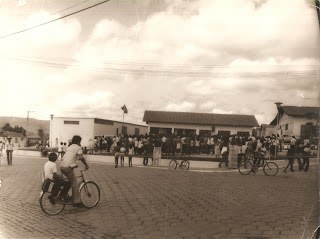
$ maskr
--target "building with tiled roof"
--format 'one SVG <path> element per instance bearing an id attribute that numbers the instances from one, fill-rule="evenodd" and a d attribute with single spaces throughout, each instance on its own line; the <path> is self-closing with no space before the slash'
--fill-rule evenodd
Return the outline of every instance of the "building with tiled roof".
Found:
<path id="1" fill-rule="evenodd" d="M 273 121 L 269 125 L 275 125 L 279 133 L 283 135 L 292 135 L 303 138 L 307 138 L 319 136 L 320 107 L 298 106 L 280 106 L 277 114 Z"/>
<path id="2" fill-rule="evenodd" d="M 148 130 L 150 133 L 167 134 L 171 133 L 180 135 L 184 134 L 203 135 L 231 135 L 235 134 L 244 135 L 251 135 L 253 127 L 258 127 L 259 125 L 254 115 L 221 114 L 204 113 L 184 112 L 155 111 L 150 111 L 146 110 L 143 119 L 148 125 Z"/>

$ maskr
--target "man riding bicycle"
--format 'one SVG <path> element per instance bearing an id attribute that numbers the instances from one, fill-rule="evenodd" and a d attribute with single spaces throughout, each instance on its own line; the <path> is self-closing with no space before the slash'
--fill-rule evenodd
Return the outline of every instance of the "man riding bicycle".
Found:
<path id="1" fill-rule="evenodd" d="M 79 160 L 85 165 L 86 169 L 86 171 L 89 167 L 84 157 L 83 156 L 83 152 L 80 144 L 82 139 L 79 135 L 75 135 L 72 139 L 71 145 L 67 148 L 62 160 L 60 171 L 66 176 L 71 184 L 72 188 L 72 201 L 74 206 L 79 207 L 83 207 L 81 201 L 77 179 L 74 173 L 74 168 L 78 167 L 77 166 L 76 161 Z"/>

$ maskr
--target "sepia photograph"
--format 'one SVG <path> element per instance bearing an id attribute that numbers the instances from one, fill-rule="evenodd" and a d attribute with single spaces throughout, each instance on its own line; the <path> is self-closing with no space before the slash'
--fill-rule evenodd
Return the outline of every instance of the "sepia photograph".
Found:
<path id="1" fill-rule="evenodd" d="M 0 239 L 230 239 L 320 239 L 320 0 L 0 0 L 0 85 Z"/>

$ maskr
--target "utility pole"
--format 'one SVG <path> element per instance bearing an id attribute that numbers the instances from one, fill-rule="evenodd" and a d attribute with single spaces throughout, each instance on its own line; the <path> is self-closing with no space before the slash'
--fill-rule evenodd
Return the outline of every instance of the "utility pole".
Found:
<path id="1" fill-rule="evenodd" d="M 26 136 L 28 136 L 27 133 L 28 135 L 28 131 L 29 119 L 29 114 L 35 112 L 33 111 L 27 111 L 27 121 L 26 132 Z"/>
<path id="2" fill-rule="evenodd" d="M 278 134 L 279 130 L 278 129 L 279 125 L 280 111 L 280 107 L 282 103 L 280 102 L 276 102 L 275 104 L 277 108 L 277 121 L 276 132 L 276 136 L 275 151 L 275 159 L 277 158 L 278 144 Z"/>

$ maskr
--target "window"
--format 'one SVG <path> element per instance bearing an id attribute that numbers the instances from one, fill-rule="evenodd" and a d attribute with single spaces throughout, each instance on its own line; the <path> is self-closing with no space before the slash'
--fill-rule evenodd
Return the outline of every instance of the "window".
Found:
<path id="1" fill-rule="evenodd" d="M 155 127 L 151 127 L 150 129 L 150 133 L 153 134 L 163 134 L 167 135 L 171 133 L 171 128 L 165 128 Z"/>
<path id="2" fill-rule="evenodd" d="M 237 134 L 239 136 L 246 137 L 250 136 L 250 133 L 248 132 L 242 131 L 238 131 Z"/>
<path id="3" fill-rule="evenodd" d="M 64 121 L 64 124 L 70 124 L 75 125 L 79 125 L 80 122 L 78 121 Z"/>
<path id="4" fill-rule="evenodd" d="M 199 135 L 203 137 L 210 137 L 211 136 L 211 132 L 213 131 L 209 130 L 199 130 Z"/>
<path id="5" fill-rule="evenodd" d="M 187 129 L 176 128 L 174 129 L 174 133 L 175 135 L 184 136 L 182 135 L 188 136 L 195 135 L 196 131 L 195 129 Z M 169 134 L 171 132 L 170 130 Z"/>
<path id="6" fill-rule="evenodd" d="M 218 136 L 229 137 L 230 135 L 230 131 L 218 131 Z"/>
<path id="7" fill-rule="evenodd" d="M 285 124 L 285 130 L 288 130 L 288 124 Z"/>
<path id="8" fill-rule="evenodd" d="M 127 134 L 127 127 L 126 126 L 122 126 L 122 134 Z"/>
<path id="9" fill-rule="evenodd" d="M 135 134 L 137 137 L 140 133 L 140 129 L 139 128 L 135 128 Z"/>

